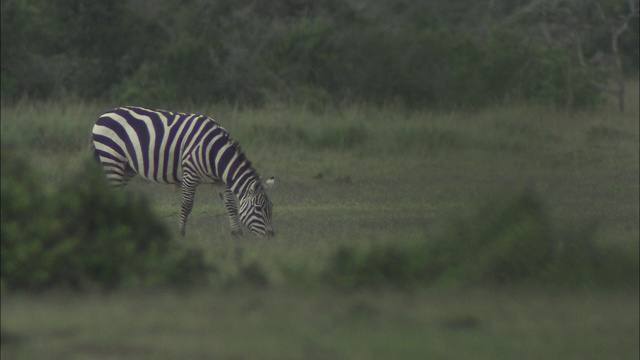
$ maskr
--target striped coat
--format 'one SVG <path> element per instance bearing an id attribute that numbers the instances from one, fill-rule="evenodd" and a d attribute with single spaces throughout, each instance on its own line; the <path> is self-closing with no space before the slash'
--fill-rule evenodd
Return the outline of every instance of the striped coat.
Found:
<path id="1" fill-rule="evenodd" d="M 110 184 L 117 187 L 124 187 L 130 179 L 137 175 L 154 182 L 166 184 L 182 184 L 182 204 L 179 225 L 180 232 L 184 235 L 188 216 L 192 209 L 196 186 L 207 183 L 224 186 L 224 199 L 233 235 L 241 234 L 238 218 L 255 235 L 273 235 L 271 220 L 272 205 L 266 192 L 273 182 L 272 178 L 264 184 L 238 144 L 229 135 L 227 131 L 210 118 L 202 115 L 177 113 L 167 111 L 135 107 L 121 107 L 101 115 L 92 129 L 92 141 L 94 155 L 102 166 Z M 240 206 L 236 208 L 236 197 Z"/>

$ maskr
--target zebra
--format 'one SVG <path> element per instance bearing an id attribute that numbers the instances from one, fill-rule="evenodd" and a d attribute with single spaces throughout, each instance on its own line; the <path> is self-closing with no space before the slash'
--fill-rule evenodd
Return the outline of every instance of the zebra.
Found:
<path id="1" fill-rule="evenodd" d="M 227 131 L 211 118 L 202 115 L 180 113 L 142 107 L 126 106 L 106 112 L 99 117 L 92 129 L 91 143 L 94 156 L 101 165 L 109 184 L 115 187 L 124 187 L 130 179 L 137 175 L 153 182 L 165 184 L 180 184 L 182 192 L 181 211 L 178 226 L 180 234 L 184 236 L 188 217 L 193 207 L 196 186 L 205 183 L 223 186 L 224 190 L 221 195 L 228 215 L 232 236 L 242 235 L 240 222 L 246 226 L 251 234 L 257 236 L 274 236 L 271 222 L 273 205 L 266 193 L 276 180 L 272 178 L 263 182 L 237 142 L 230 137 Z M 235 204 L 238 197 L 239 209 Z"/>

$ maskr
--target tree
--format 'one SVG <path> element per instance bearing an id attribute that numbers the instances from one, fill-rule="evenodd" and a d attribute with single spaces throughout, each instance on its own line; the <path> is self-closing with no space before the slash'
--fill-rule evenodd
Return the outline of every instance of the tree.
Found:
<path id="1" fill-rule="evenodd" d="M 638 17 L 638 0 L 627 0 L 626 4 L 619 1 L 585 0 L 549 0 L 536 2 L 541 20 L 539 27 L 547 46 L 564 48 L 567 58 L 567 106 L 573 105 L 575 87 L 576 61 L 579 63 L 580 69 L 586 76 L 590 85 L 602 92 L 608 93 L 617 97 L 620 111 L 624 112 L 624 88 L 625 72 L 623 67 L 622 52 L 619 45 L 620 37 L 628 30 L 631 19 Z M 609 85 L 613 81 L 615 85 Z"/>
<path id="2" fill-rule="evenodd" d="M 586 70 L 589 75 L 589 80 L 592 85 L 602 91 L 612 94 L 618 98 L 618 105 L 620 112 L 624 112 L 625 108 L 624 96 L 625 94 L 625 74 L 620 46 L 620 38 L 629 28 L 629 24 L 633 18 L 638 18 L 639 14 L 639 6 L 637 0 L 627 0 L 626 9 L 616 12 L 616 8 L 611 6 L 607 7 L 595 0 L 587 1 L 594 6 L 603 27 L 608 31 L 610 38 L 611 53 L 599 52 L 592 59 L 592 64 L 598 67 L 605 67 L 612 74 L 611 76 L 615 82 L 615 86 L 608 85 L 604 82 L 598 80 L 592 75 L 584 55 L 583 45 L 584 37 L 582 33 L 578 33 L 576 37 L 576 49 L 578 58 L 582 67 Z"/>

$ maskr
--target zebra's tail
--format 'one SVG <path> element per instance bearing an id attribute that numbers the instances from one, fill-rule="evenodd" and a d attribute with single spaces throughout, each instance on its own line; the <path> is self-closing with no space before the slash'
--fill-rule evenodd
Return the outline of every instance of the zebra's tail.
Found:
<path id="1" fill-rule="evenodd" d="M 92 135 L 89 139 L 89 150 L 93 157 L 97 163 L 100 163 L 100 160 L 97 152 L 95 146 L 94 141 Z"/>

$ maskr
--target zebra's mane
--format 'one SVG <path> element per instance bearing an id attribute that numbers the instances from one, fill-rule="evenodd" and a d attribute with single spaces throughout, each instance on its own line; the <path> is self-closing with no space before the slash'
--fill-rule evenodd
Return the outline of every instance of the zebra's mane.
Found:
<path id="1" fill-rule="evenodd" d="M 252 163 L 247 157 L 240 145 L 240 143 L 230 138 L 229 137 L 230 147 L 233 149 L 237 152 L 238 156 L 241 160 L 244 164 L 245 163 L 249 170 L 260 180 L 260 176 L 258 172 L 255 168 Z"/>

